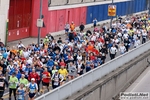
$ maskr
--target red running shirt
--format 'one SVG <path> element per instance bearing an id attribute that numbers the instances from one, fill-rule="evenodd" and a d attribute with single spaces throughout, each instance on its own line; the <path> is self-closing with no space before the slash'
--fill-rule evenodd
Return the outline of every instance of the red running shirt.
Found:
<path id="1" fill-rule="evenodd" d="M 42 81 L 46 83 L 49 83 L 50 82 L 50 78 L 46 78 L 49 77 L 50 77 L 50 73 L 48 72 L 43 72 L 43 77 Z"/>

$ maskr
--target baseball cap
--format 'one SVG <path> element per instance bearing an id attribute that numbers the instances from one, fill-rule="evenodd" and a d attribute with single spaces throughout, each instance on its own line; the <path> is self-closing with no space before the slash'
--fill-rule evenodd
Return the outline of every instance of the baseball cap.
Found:
<path id="1" fill-rule="evenodd" d="M 31 78 L 31 81 L 35 81 L 35 78 Z"/>

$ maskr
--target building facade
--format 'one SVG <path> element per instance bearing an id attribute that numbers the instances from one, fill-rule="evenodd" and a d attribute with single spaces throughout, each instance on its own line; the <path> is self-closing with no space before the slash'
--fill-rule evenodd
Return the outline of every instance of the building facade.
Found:
<path id="1" fill-rule="evenodd" d="M 5 43 L 6 41 L 4 40 L 8 40 L 6 38 L 7 34 L 6 36 L 7 24 L 8 19 L 9 5 L 9 0 L 0 0 L 0 37 L 1 41 Z"/>
<path id="2" fill-rule="evenodd" d="M 61 0 L 66 2 L 69 1 L 68 4 L 64 3 L 65 2 L 60 2 L 60 0 L 43 0 L 42 10 L 44 18 L 43 17 L 44 21 L 45 27 L 41 29 L 41 37 L 44 37 L 47 33 L 51 32 L 51 33 L 60 31 L 64 30 L 64 26 L 66 22 L 72 23 L 70 21 L 74 21 L 75 25 L 78 26 L 83 22 L 84 24 L 88 24 L 92 23 L 93 19 L 95 18 L 99 21 L 110 19 L 108 15 L 108 5 L 112 4 L 111 3 L 111 0 L 100 0 L 96 2 L 88 0 Z M 0 27 L 3 29 L 1 31 L 0 29 L 1 36 L 1 38 L 4 42 L 6 39 L 6 37 L 9 37 L 7 41 L 11 41 L 18 40 L 29 37 L 37 37 L 38 33 L 38 29 L 36 24 L 39 17 L 40 7 L 40 0 L 1 0 L 1 5 L 2 3 L 1 10 L 2 8 L 2 12 L 0 12 L 0 19 L 2 23 Z M 117 15 L 120 16 L 126 15 L 143 11 L 147 10 L 147 0 L 114 0 L 114 3 L 117 7 Z M 7 18 L 9 19 L 8 30 L 8 36 L 6 36 L 6 22 Z M 85 3 L 80 3 L 80 2 L 84 2 Z M 6 7 L 2 7 L 2 6 L 5 6 Z"/>

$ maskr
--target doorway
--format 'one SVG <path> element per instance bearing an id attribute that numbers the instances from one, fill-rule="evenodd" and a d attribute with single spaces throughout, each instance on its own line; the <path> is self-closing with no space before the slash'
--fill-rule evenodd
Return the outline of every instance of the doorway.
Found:
<path id="1" fill-rule="evenodd" d="M 9 17 L 8 15 L 9 20 L 8 29 L 8 41 L 12 41 L 21 39 L 29 37 L 31 23 L 32 5 L 32 0 L 10 0 L 9 13 Z"/>

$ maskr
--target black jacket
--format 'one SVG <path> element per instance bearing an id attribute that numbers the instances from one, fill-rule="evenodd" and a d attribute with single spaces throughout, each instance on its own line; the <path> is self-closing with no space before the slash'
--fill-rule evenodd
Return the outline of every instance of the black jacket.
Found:
<path id="1" fill-rule="evenodd" d="M 2 77 L 0 77 L 0 91 L 4 91 L 5 89 L 5 84 L 8 88 L 8 82 Z M 2 84 L 3 84 L 3 85 L 2 86 Z"/>
<path id="2" fill-rule="evenodd" d="M 80 25 L 79 29 L 80 27 L 80 30 L 84 30 L 85 26 L 84 25 Z"/>

